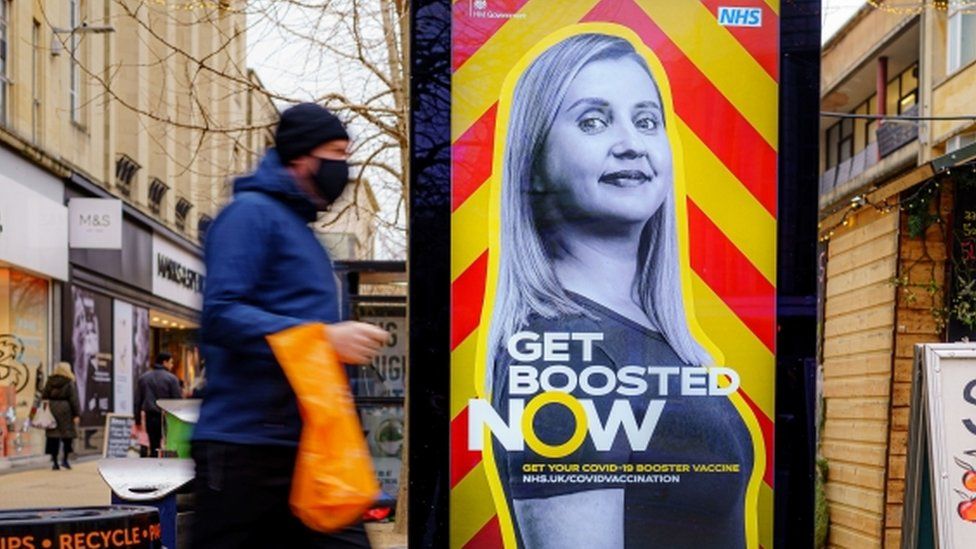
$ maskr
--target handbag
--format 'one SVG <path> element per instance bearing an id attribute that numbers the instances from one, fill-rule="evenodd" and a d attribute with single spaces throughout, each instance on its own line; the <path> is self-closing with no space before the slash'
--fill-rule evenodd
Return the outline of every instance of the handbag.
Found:
<path id="1" fill-rule="evenodd" d="M 357 522 L 381 493 L 344 369 L 331 347 L 323 324 L 305 324 L 266 337 L 296 396 L 303 424 L 298 449 L 289 502 L 293 513 L 308 527 L 321 532 L 333 532 Z"/>
<path id="2" fill-rule="evenodd" d="M 31 420 L 31 425 L 36 428 L 41 429 L 52 429 L 57 427 L 57 421 L 50 409 L 50 404 L 49 400 L 42 400 L 39 406 L 36 410 Z"/>

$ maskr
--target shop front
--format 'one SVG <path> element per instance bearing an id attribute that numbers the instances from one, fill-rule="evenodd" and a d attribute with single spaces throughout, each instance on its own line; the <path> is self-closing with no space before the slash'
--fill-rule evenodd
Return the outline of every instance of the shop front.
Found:
<path id="1" fill-rule="evenodd" d="M 174 371 L 188 395 L 200 376 L 202 368 L 198 341 L 199 313 L 202 309 L 205 269 L 201 256 L 157 234 L 153 240 L 153 291 L 156 296 L 176 306 L 162 306 L 151 309 L 150 323 L 153 353 L 167 352 L 173 356 L 176 364 Z"/>
<path id="2" fill-rule="evenodd" d="M 170 352 L 177 360 L 176 373 L 187 388 L 191 387 L 198 370 L 196 332 L 202 299 L 202 265 L 199 248 L 126 205 L 122 205 L 119 215 L 121 224 L 119 247 L 71 248 L 70 284 L 64 292 L 61 355 L 72 367 L 77 377 L 82 407 L 82 442 L 75 447 L 80 454 L 101 452 L 103 430 L 108 413 L 133 414 L 137 380 L 150 368 L 158 352 Z M 92 193 L 89 187 L 81 186 L 68 189 L 69 200 L 99 198 L 111 203 L 112 198 Z"/>
<path id="3" fill-rule="evenodd" d="M 52 304 L 60 283 L 68 278 L 67 210 L 62 204 L 63 187 L 57 180 L 42 173 L 26 170 L 16 174 L 22 178 L 17 181 L 0 175 L 0 469 L 44 454 L 44 432 L 29 427 L 28 418 L 51 367 L 52 358 L 54 317 Z"/>

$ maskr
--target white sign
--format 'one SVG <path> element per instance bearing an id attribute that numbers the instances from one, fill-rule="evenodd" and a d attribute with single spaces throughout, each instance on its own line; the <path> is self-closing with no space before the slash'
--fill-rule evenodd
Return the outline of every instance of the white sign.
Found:
<path id="1" fill-rule="evenodd" d="M 196 310 L 202 310 L 203 290 L 205 275 L 205 267 L 203 261 L 198 257 L 158 235 L 153 236 L 153 293 L 158 296 Z"/>
<path id="2" fill-rule="evenodd" d="M 114 373 L 114 412 L 118 414 L 133 414 L 133 395 L 134 391 L 133 368 L 133 306 L 127 302 L 115 300 L 113 313 L 114 325 L 113 335 Z"/>
<path id="3" fill-rule="evenodd" d="M 0 174 L 0 263 L 5 263 L 62 281 L 68 279 L 68 209 L 58 202 L 50 199 Z"/>
<path id="4" fill-rule="evenodd" d="M 390 338 L 372 361 L 372 376 L 366 375 L 366 386 L 358 390 L 359 396 L 404 396 L 405 388 L 406 342 L 406 317 L 378 317 L 362 316 L 360 321 L 376 325 L 390 333 Z"/>
<path id="5" fill-rule="evenodd" d="M 71 248 L 84 249 L 122 249 L 122 201 L 115 199 L 85 198 L 72 198 L 69 202 L 69 243 Z"/>
<path id="6" fill-rule="evenodd" d="M 946 549 L 967 549 L 976 547 L 976 346 L 969 344 L 925 345 L 924 351 L 926 412 L 929 437 L 931 472 L 937 526 L 936 531 L 936 546 Z"/>

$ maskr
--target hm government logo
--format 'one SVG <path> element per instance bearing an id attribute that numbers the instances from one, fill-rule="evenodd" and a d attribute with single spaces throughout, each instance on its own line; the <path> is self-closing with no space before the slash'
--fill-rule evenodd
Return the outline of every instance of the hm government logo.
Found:
<path id="1" fill-rule="evenodd" d="M 470 0 L 470 16 L 475 18 L 490 19 L 522 19 L 526 17 L 525 14 L 521 13 L 506 11 L 502 11 L 490 8 L 488 0 Z M 507 7 L 508 0 L 494 0 L 494 2 L 500 3 Z"/>

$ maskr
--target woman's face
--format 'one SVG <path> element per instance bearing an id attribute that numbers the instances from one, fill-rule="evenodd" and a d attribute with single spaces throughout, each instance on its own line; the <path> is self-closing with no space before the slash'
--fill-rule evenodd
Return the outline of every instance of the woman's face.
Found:
<path id="1" fill-rule="evenodd" d="M 645 69 L 632 57 L 593 61 L 583 68 L 571 83 L 543 147 L 539 167 L 542 189 L 558 209 L 558 217 L 567 220 L 594 220 L 629 224 L 644 223 L 659 209 L 673 182 L 672 154 L 665 128 L 660 96 L 655 83 Z"/>

